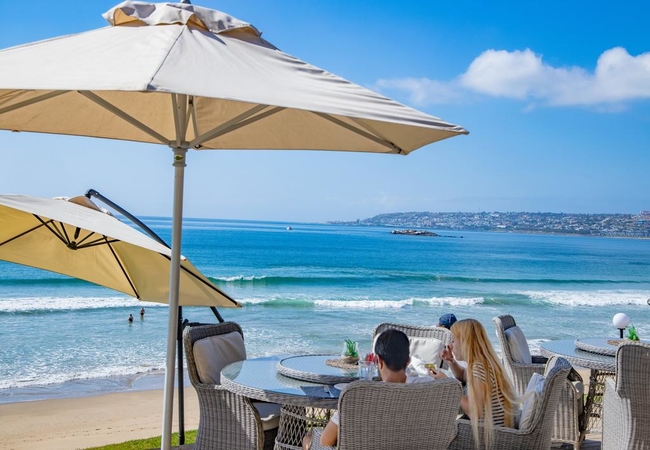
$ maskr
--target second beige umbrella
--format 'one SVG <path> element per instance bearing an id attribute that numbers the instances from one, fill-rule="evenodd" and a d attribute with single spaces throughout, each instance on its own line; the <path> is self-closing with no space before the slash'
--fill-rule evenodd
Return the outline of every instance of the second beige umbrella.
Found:
<path id="1" fill-rule="evenodd" d="M 93 202 L 83 196 L 70 199 L 50 199 L 19 195 L 0 195 L 0 259 L 82 279 L 132 296 L 144 301 L 168 304 L 169 297 L 169 281 L 171 250 L 97 207 Z M 239 303 L 218 288 L 183 256 L 181 262 L 180 289 L 183 295 L 179 297 L 180 306 L 241 307 Z"/>

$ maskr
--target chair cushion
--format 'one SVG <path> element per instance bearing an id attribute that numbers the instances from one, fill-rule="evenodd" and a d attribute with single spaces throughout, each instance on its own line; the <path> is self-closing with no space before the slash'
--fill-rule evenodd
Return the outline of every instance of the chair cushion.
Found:
<path id="1" fill-rule="evenodd" d="M 193 350 L 197 370 L 200 381 L 205 384 L 220 384 L 220 371 L 228 364 L 246 359 L 246 352 L 242 335 L 237 330 L 229 333 L 205 338 L 199 340 L 194 343 Z"/>
<path id="2" fill-rule="evenodd" d="M 436 367 L 440 367 L 441 360 L 440 353 L 443 350 L 444 346 L 442 341 L 435 338 L 413 337 L 409 337 L 409 346 L 410 356 L 426 362 L 431 362 L 436 364 Z"/>
<path id="3" fill-rule="evenodd" d="M 517 363 L 524 364 L 532 364 L 532 357 L 529 350 L 528 344 L 524 335 L 520 328 L 517 326 L 506 329 L 505 334 L 513 360 Z"/>
<path id="4" fill-rule="evenodd" d="M 276 428 L 278 428 L 279 424 L 280 416 L 280 404 L 261 402 L 253 402 L 253 406 L 258 410 L 262 424 L 264 432 L 265 431 Z"/>
<path id="5" fill-rule="evenodd" d="M 518 426 L 519 429 L 528 429 L 531 425 L 535 417 L 535 414 L 539 407 L 542 400 L 542 396 L 544 387 L 545 379 L 541 374 L 534 373 L 529 382 L 523 397 L 523 403 L 519 417 Z"/>
<path id="6" fill-rule="evenodd" d="M 440 353 L 443 349 L 444 345 L 442 341 L 436 338 L 418 337 L 408 337 L 409 341 L 409 351 L 411 359 L 414 357 L 427 363 L 431 362 L 437 365 L 435 366 L 440 368 L 441 362 Z M 374 352 L 376 342 L 380 334 L 373 337 L 372 350 Z"/>

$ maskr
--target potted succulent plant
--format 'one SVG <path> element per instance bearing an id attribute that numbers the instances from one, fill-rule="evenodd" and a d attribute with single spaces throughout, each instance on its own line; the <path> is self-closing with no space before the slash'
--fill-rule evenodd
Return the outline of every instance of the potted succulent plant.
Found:
<path id="1" fill-rule="evenodd" d="M 639 341 L 639 338 L 636 330 L 634 326 L 633 325 L 629 325 L 627 329 L 628 329 L 628 333 L 627 338 L 632 341 Z"/>
<path id="2" fill-rule="evenodd" d="M 349 339 L 346 339 L 341 356 L 341 358 L 344 362 L 352 364 L 358 362 L 359 358 L 358 347 L 358 343 Z"/>

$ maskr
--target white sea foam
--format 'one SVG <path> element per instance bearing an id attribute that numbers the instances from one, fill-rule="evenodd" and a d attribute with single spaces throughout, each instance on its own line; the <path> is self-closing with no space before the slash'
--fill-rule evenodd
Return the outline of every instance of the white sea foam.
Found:
<path id="1" fill-rule="evenodd" d="M 412 306 L 424 305 L 429 306 L 471 306 L 483 303 L 484 299 L 480 297 L 463 298 L 449 297 L 435 297 L 431 298 L 411 298 L 399 300 L 371 300 L 367 299 L 363 300 L 315 300 L 315 305 L 334 308 L 371 309 L 397 309 Z"/>
<path id="2" fill-rule="evenodd" d="M 526 296 L 535 301 L 544 302 L 566 306 L 596 306 L 619 305 L 636 305 L 641 306 L 646 305 L 650 296 L 650 291 L 636 290 L 610 290 L 580 291 L 558 290 L 549 290 L 545 291 L 517 291 L 514 293 Z"/>
<path id="3" fill-rule="evenodd" d="M 472 306 L 484 303 L 484 299 L 480 297 L 459 298 L 455 297 L 411 298 L 395 300 L 360 298 L 337 299 L 307 298 L 265 297 L 250 297 L 237 300 L 244 305 L 257 305 L 266 303 L 279 302 L 285 303 L 288 305 L 294 302 L 312 304 L 319 307 L 339 309 L 397 309 L 412 306 Z"/>
<path id="4" fill-rule="evenodd" d="M 548 339 L 528 339 L 527 341 L 529 346 L 530 352 L 531 354 L 536 355 L 541 355 L 541 351 L 540 344 L 544 342 L 548 341 Z"/>
<path id="5" fill-rule="evenodd" d="M 276 300 L 276 298 L 274 297 L 266 297 L 262 298 L 258 297 L 254 297 L 252 298 L 238 298 L 237 301 L 242 304 L 245 305 L 250 305 L 267 303 Z"/>
<path id="6" fill-rule="evenodd" d="M 231 282 L 252 281 L 263 280 L 267 278 L 268 277 L 264 275 L 260 276 L 251 276 L 237 275 L 239 276 L 223 277 L 211 277 L 214 279 L 220 281 L 227 282 Z"/>
<path id="7" fill-rule="evenodd" d="M 467 298 L 461 297 L 434 297 L 429 299 L 417 299 L 418 302 L 422 302 L 427 303 L 433 306 L 473 306 L 484 303 L 484 298 L 480 297 L 471 297 Z"/>
<path id="8" fill-rule="evenodd" d="M 69 310 L 97 309 L 141 306 L 145 303 L 139 302 L 136 298 L 126 297 L 37 297 L 12 298 L 0 299 L 0 312 L 14 313 L 18 312 Z M 160 306 L 167 306 L 147 302 L 147 307 Z"/>
<path id="9" fill-rule="evenodd" d="M 19 378 L 7 379 L 0 379 L 0 389 L 23 388 L 33 386 L 40 386 L 56 384 L 77 380 L 88 380 L 118 377 L 130 377 L 134 378 L 138 375 L 164 370 L 164 364 L 159 367 L 152 367 L 116 366 L 111 367 L 103 366 L 94 367 L 91 371 L 83 372 L 47 373 L 36 372 L 29 374 L 22 374 Z"/>
<path id="10" fill-rule="evenodd" d="M 334 308 L 357 309 L 397 309 L 413 305 L 415 299 L 407 299 L 403 300 L 318 300 L 314 301 L 314 304 L 321 307 Z"/>

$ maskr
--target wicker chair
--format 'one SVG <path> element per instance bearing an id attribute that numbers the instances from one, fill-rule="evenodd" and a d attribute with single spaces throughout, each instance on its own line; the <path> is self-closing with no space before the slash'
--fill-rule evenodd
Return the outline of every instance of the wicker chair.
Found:
<path id="1" fill-rule="evenodd" d="M 389 323 L 382 323 L 374 329 L 373 336 L 373 342 L 380 333 L 389 329 L 396 329 L 405 333 L 411 342 L 410 351 L 411 356 L 417 356 L 421 359 L 429 359 L 417 354 L 417 349 L 418 341 L 432 339 L 436 339 L 440 341 L 442 346 L 446 345 L 451 342 L 451 335 L 450 331 L 443 327 L 439 327 L 435 326 L 431 327 Z M 446 368 L 446 364 L 442 360 L 440 367 Z"/>
<path id="2" fill-rule="evenodd" d="M 584 431 L 586 427 L 586 420 L 584 413 L 582 378 L 573 368 L 568 376 L 560 396 L 559 404 L 554 417 L 554 425 L 552 438 L 553 446 L 557 446 L 567 443 L 577 449 L 581 446 L 584 436 Z M 493 319 L 496 326 L 496 333 L 502 349 L 502 360 L 506 371 L 509 375 L 518 394 L 523 395 L 530 379 L 534 373 L 543 374 L 547 360 L 544 356 L 532 355 L 532 364 L 518 363 L 513 356 L 513 350 L 509 344 L 505 331 L 517 325 L 513 317 L 509 315 L 501 315 Z"/>
<path id="3" fill-rule="evenodd" d="M 565 358 L 553 357 L 548 361 L 544 375 L 545 382 L 540 401 L 536 405 L 530 425 L 524 429 L 517 429 L 502 427 L 495 428 L 495 439 L 491 448 L 496 449 L 509 449 L 548 450 L 551 445 L 551 437 L 553 430 L 553 416 L 566 378 L 571 369 L 571 365 Z M 460 419 L 457 421 L 458 431 L 456 437 L 449 448 L 455 450 L 481 448 L 486 448 L 485 443 L 481 442 L 479 447 L 475 447 L 470 420 Z M 483 437 L 482 425 L 479 425 L 479 432 L 482 441 Z"/>
<path id="4" fill-rule="evenodd" d="M 445 379 L 435 382 L 403 384 L 366 381 L 354 381 L 341 394 L 339 401 L 340 422 L 337 446 L 339 450 L 423 450 L 445 450 L 455 435 L 455 422 L 458 412 L 462 390 L 459 381 L 452 379 Z M 320 436 L 322 429 L 315 429 L 311 450 L 334 449 L 320 445 Z"/>
<path id="5" fill-rule="evenodd" d="M 616 379 L 610 378 L 606 380 L 604 400 L 603 419 L 603 433 L 602 450 L 643 449 L 650 449 L 650 396 L 648 389 L 650 382 L 650 344 L 634 342 L 620 344 L 616 353 Z"/>
<path id="6" fill-rule="evenodd" d="M 249 399 L 233 393 L 221 387 L 219 382 L 202 382 L 200 374 L 205 366 L 200 360 L 197 368 L 197 357 L 195 353 L 195 344 L 207 338 L 211 339 L 210 345 L 227 345 L 225 339 L 233 337 L 232 332 L 241 334 L 240 341 L 243 347 L 243 331 L 237 323 L 224 322 L 218 324 L 189 327 L 184 330 L 183 338 L 190 381 L 198 395 L 200 414 L 198 430 L 194 450 L 269 450 L 273 449 L 279 418 L 279 405 L 260 403 L 254 403 Z M 218 373 L 211 374 L 212 379 L 220 379 L 220 367 L 246 358 L 245 349 L 243 354 L 231 354 L 229 360 L 216 360 Z M 260 411 L 270 410 L 270 417 L 260 419 Z M 213 337 L 224 338 L 223 343 Z M 265 411 L 262 415 L 267 415 L 269 411 Z"/>

